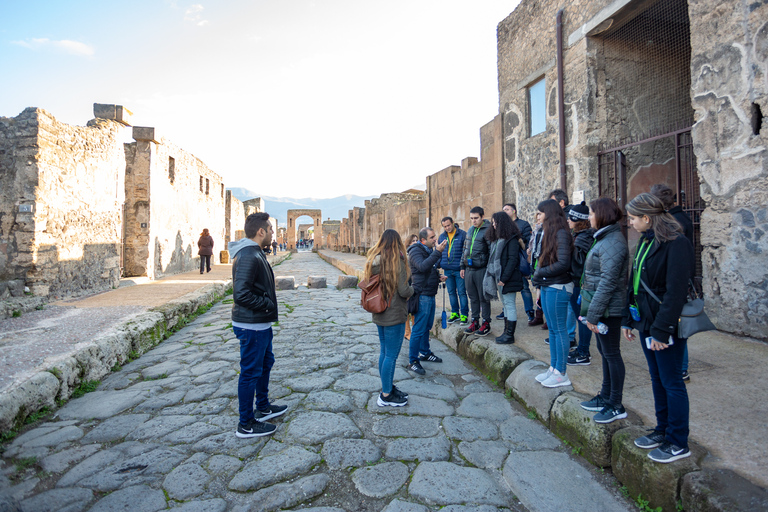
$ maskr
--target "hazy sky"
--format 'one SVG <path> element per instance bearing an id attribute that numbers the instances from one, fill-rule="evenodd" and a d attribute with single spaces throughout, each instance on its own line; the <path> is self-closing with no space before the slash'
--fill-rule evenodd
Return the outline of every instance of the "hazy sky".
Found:
<path id="1" fill-rule="evenodd" d="M 498 114 L 496 27 L 514 8 L 520 0 L 269 0 L 239 0 L 190 2 L 165 0 L 0 0 L 0 61 L 4 75 L 0 83 L 0 116 L 13 117 L 29 106 L 43 108 L 65 123 L 84 125 L 92 116 L 93 102 L 121 104 L 134 112 L 134 125 L 157 127 L 162 135 L 201 159 L 224 178 L 227 187 L 246 187 L 263 195 L 293 197 L 332 197 L 344 194 L 377 195 L 425 184 L 426 177 L 469 156 L 479 157 L 479 128 Z"/>

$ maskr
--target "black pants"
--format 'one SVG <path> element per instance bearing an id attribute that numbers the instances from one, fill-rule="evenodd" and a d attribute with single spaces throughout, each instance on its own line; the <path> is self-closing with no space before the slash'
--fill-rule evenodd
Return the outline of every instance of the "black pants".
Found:
<path id="1" fill-rule="evenodd" d="M 200 255 L 200 271 L 201 275 L 206 269 L 209 273 L 210 272 L 211 268 L 211 255 Z"/>
<path id="2" fill-rule="evenodd" d="M 604 335 L 600 334 L 596 334 L 596 343 L 598 350 L 602 357 L 603 381 L 600 395 L 614 406 L 618 406 L 622 404 L 623 392 L 623 388 L 625 377 L 625 367 L 620 350 L 621 322 L 621 317 L 610 317 L 599 319 L 608 326 L 608 333 Z"/>
<path id="3" fill-rule="evenodd" d="M 482 284 L 486 268 L 478 269 L 469 268 L 465 270 L 465 287 L 470 300 L 471 312 L 471 316 L 472 320 L 479 320 L 482 314 L 482 319 L 490 321 L 491 317 L 490 308 L 490 301 L 486 300 L 483 291 Z"/>

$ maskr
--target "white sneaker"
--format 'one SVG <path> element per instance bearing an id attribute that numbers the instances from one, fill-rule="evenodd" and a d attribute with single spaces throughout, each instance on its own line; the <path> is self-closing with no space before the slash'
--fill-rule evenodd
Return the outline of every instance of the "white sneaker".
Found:
<path id="1" fill-rule="evenodd" d="M 544 387 L 551 388 L 563 386 L 567 386 L 571 385 L 571 382 L 566 374 L 562 374 L 558 371 L 554 370 L 550 377 L 543 381 L 542 384 Z"/>
<path id="2" fill-rule="evenodd" d="M 554 368 L 550 366 L 548 370 L 546 372 L 538 374 L 535 378 L 535 380 L 541 383 L 542 382 L 549 378 L 552 374 L 554 370 Z"/>

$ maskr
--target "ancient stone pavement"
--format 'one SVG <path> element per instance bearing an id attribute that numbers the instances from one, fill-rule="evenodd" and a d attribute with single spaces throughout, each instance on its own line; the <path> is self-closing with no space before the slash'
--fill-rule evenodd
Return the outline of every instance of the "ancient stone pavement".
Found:
<path id="1" fill-rule="evenodd" d="M 65 404 L 52 419 L 17 437 L 3 452 L 0 485 L 5 504 L 15 504 L 22 511 L 153 511 L 171 509 L 183 512 L 284 510 L 345 511 L 473 511 L 632 510 L 609 476 L 571 457 L 571 450 L 454 353 L 433 338 L 433 350 L 445 360 L 442 364 L 425 363 L 425 377 L 405 371 L 407 340 L 395 376 L 398 387 L 410 395 L 409 404 L 403 408 L 377 407 L 376 400 L 380 385 L 377 369 L 379 341 L 369 314 L 360 308 L 358 290 L 312 289 L 300 285 L 311 275 L 325 276 L 334 285 L 340 272 L 313 253 L 299 253 L 275 268 L 276 275 L 295 275 L 298 289 L 278 292 L 281 314 L 274 338 L 275 361 L 269 394 L 273 403 L 289 405 L 288 414 L 272 421 L 279 426 L 274 436 L 244 440 L 236 437 L 239 346 L 230 326 L 230 299 L 218 304 L 154 349 L 105 378 L 97 390 Z"/>

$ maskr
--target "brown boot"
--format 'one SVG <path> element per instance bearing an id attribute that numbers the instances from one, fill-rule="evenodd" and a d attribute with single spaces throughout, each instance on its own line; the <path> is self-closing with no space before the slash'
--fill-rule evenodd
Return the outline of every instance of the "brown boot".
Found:
<path id="1" fill-rule="evenodd" d="M 543 318 L 543 313 L 542 309 L 538 308 L 535 311 L 533 320 L 529 321 L 528 324 L 530 326 L 534 326 L 539 325 L 544 323 Z"/>
<path id="2" fill-rule="evenodd" d="M 548 330 L 548 326 L 546 321 L 544 321 L 543 325 L 541 327 L 542 330 Z"/>

